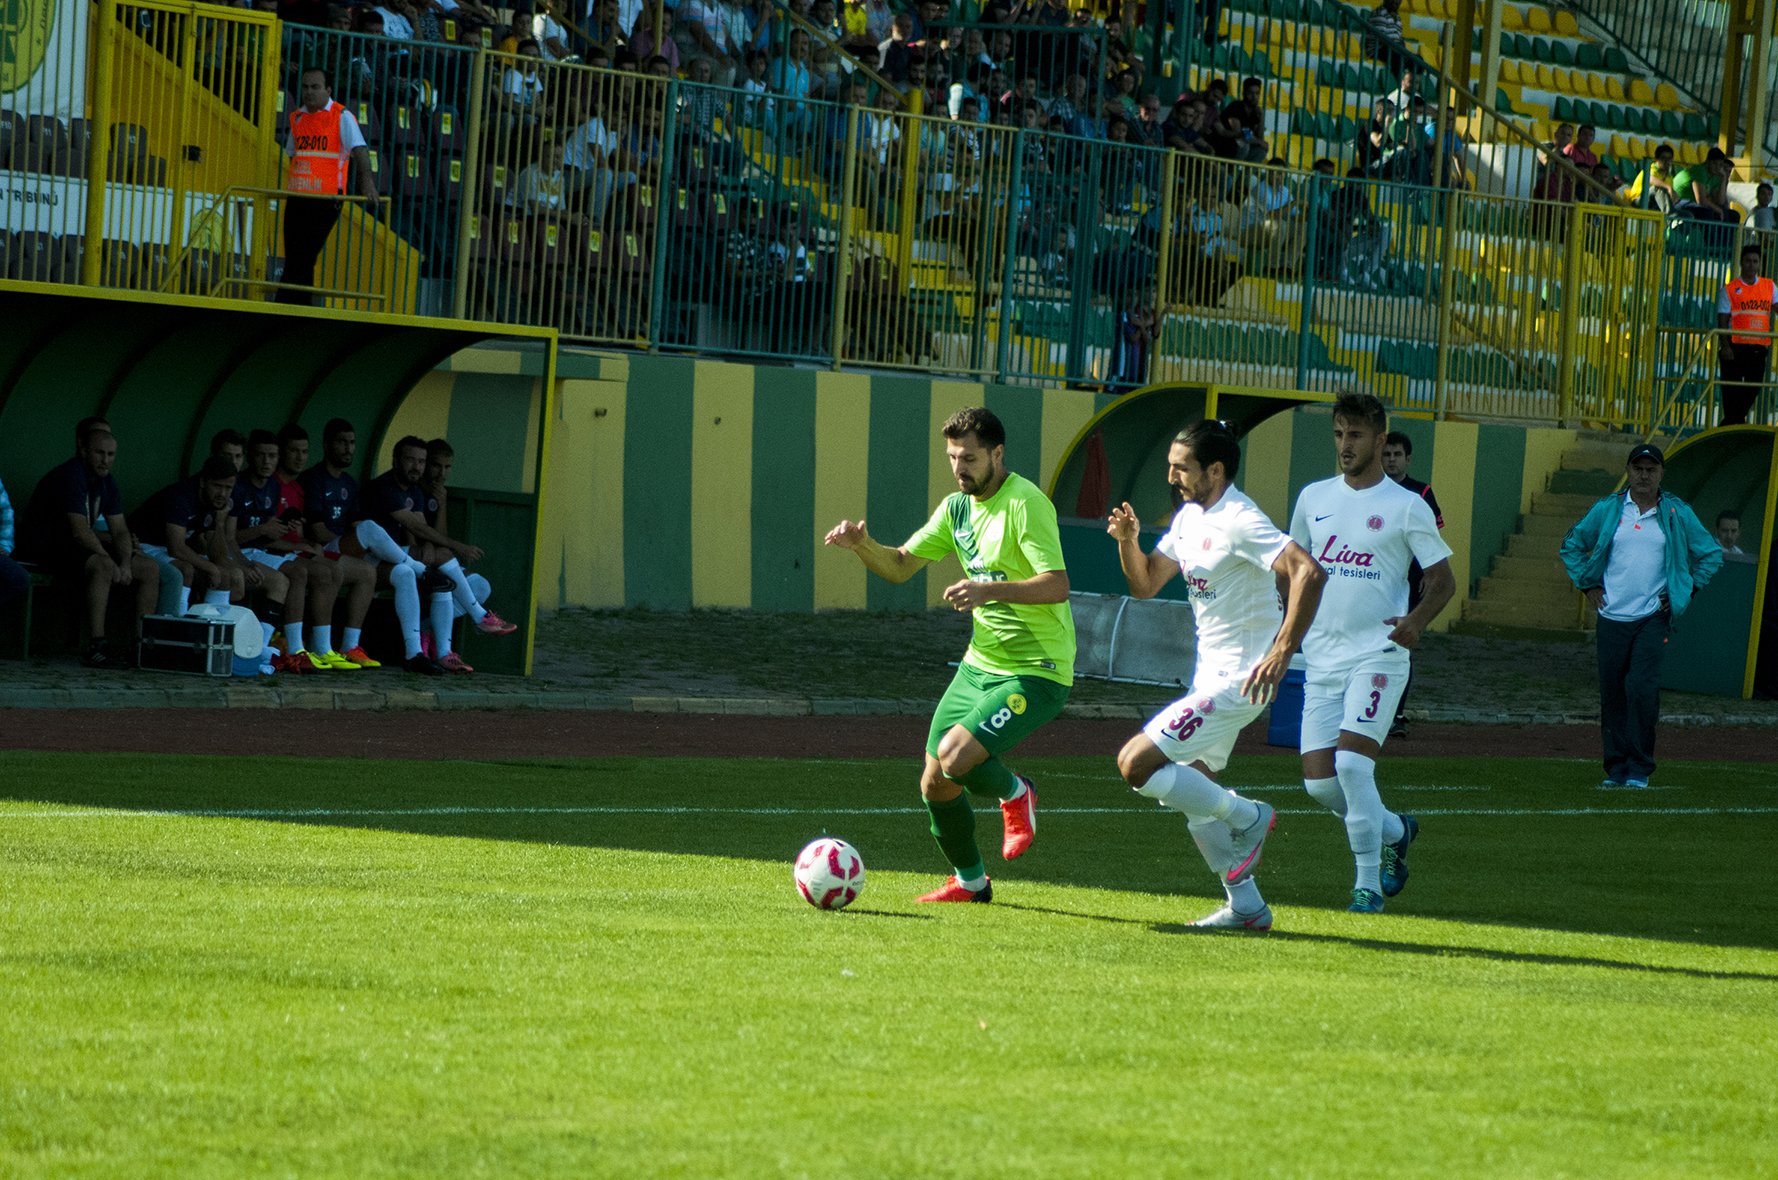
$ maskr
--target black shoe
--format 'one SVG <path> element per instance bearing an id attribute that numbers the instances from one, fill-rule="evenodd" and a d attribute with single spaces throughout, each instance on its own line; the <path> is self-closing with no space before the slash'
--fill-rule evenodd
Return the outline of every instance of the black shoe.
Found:
<path id="1" fill-rule="evenodd" d="M 435 661 L 422 654 L 408 659 L 404 662 L 404 667 L 408 672 L 431 676 L 441 676 L 445 674 L 444 669 Z"/>
<path id="2" fill-rule="evenodd" d="M 88 668 L 107 670 L 119 670 L 128 666 L 125 660 L 108 652 L 103 643 L 94 643 L 81 658 L 81 663 Z"/>
<path id="3" fill-rule="evenodd" d="M 1398 738 L 1405 739 L 1408 735 L 1408 727 L 1406 722 L 1397 720 L 1391 727 L 1388 734 L 1389 738 Z"/>

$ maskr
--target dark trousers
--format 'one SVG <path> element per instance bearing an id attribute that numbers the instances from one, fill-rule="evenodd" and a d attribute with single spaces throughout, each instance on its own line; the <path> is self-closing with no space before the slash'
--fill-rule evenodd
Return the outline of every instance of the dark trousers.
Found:
<path id="1" fill-rule="evenodd" d="M 1765 377 L 1768 359 L 1769 347 L 1737 343 L 1732 345 L 1733 359 L 1720 359 L 1722 411 L 1721 425 L 1745 424 Z"/>
<path id="2" fill-rule="evenodd" d="M 0 552 L 0 608 L 4 608 L 12 602 L 23 598 L 29 590 L 29 576 L 26 570 L 6 554 Z"/>
<path id="3" fill-rule="evenodd" d="M 1597 621 L 1596 644 L 1601 693 L 1603 764 L 1607 778 L 1617 781 L 1632 779 L 1647 780 L 1655 769 L 1654 750 L 1659 708 L 1659 679 L 1670 626 L 1670 612 L 1662 610 L 1644 618 L 1624 623 L 1599 616 Z"/>
<path id="4" fill-rule="evenodd" d="M 283 201 L 284 268 L 281 282 L 298 286 L 314 286 L 317 261 L 341 213 L 342 206 L 338 201 L 323 197 L 289 196 Z M 314 306 L 318 300 L 310 292 L 279 289 L 275 299 L 277 303 Z"/>

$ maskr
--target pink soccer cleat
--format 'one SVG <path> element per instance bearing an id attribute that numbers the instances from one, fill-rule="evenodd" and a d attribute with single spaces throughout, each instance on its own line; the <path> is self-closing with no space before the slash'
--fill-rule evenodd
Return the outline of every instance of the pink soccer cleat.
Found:
<path id="1" fill-rule="evenodd" d="M 517 625 L 507 622 L 491 611 L 487 611 L 480 622 L 476 624 L 477 628 L 484 633 L 494 635 L 508 635 L 518 630 Z"/>
<path id="2" fill-rule="evenodd" d="M 438 660 L 439 665 L 447 672 L 460 673 L 471 673 L 475 670 L 464 661 L 457 652 L 452 651 Z"/>

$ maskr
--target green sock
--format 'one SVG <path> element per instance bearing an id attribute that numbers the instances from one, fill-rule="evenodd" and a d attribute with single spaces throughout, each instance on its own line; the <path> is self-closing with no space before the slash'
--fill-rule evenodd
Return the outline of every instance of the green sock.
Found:
<path id="1" fill-rule="evenodd" d="M 930 829 L 947 861 L 951 864 L 960 878 L 970 880 L 985 876 L 985 869 L 975 838 L 975 816 L 967 794 L 960 794 L 956 798 L 945 801 L 925 800 L 931 819 Z"/>
<path id="2" fill-rule="evenodd" d="M 1009 799 L 1017 790 L 1019 785 L 1016 776 L 995 756 L 991 755 L 988 759 L 960 777 L 953 779 L 973 794 L 991 795 L 1001 800 Z"/>

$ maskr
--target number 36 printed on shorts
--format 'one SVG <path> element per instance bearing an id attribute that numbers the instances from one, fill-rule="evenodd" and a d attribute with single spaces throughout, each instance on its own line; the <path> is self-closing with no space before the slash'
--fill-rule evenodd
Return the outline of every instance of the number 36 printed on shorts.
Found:
<path id="1" fill-rule="evenodd" d="M 1163 732 L 1176 741 L 1185 742 L 1200 728 L 1204 721 L 1216 709 L 1213 698 L 1206 697 L 1182 706 L 1163 726 Z"/>

